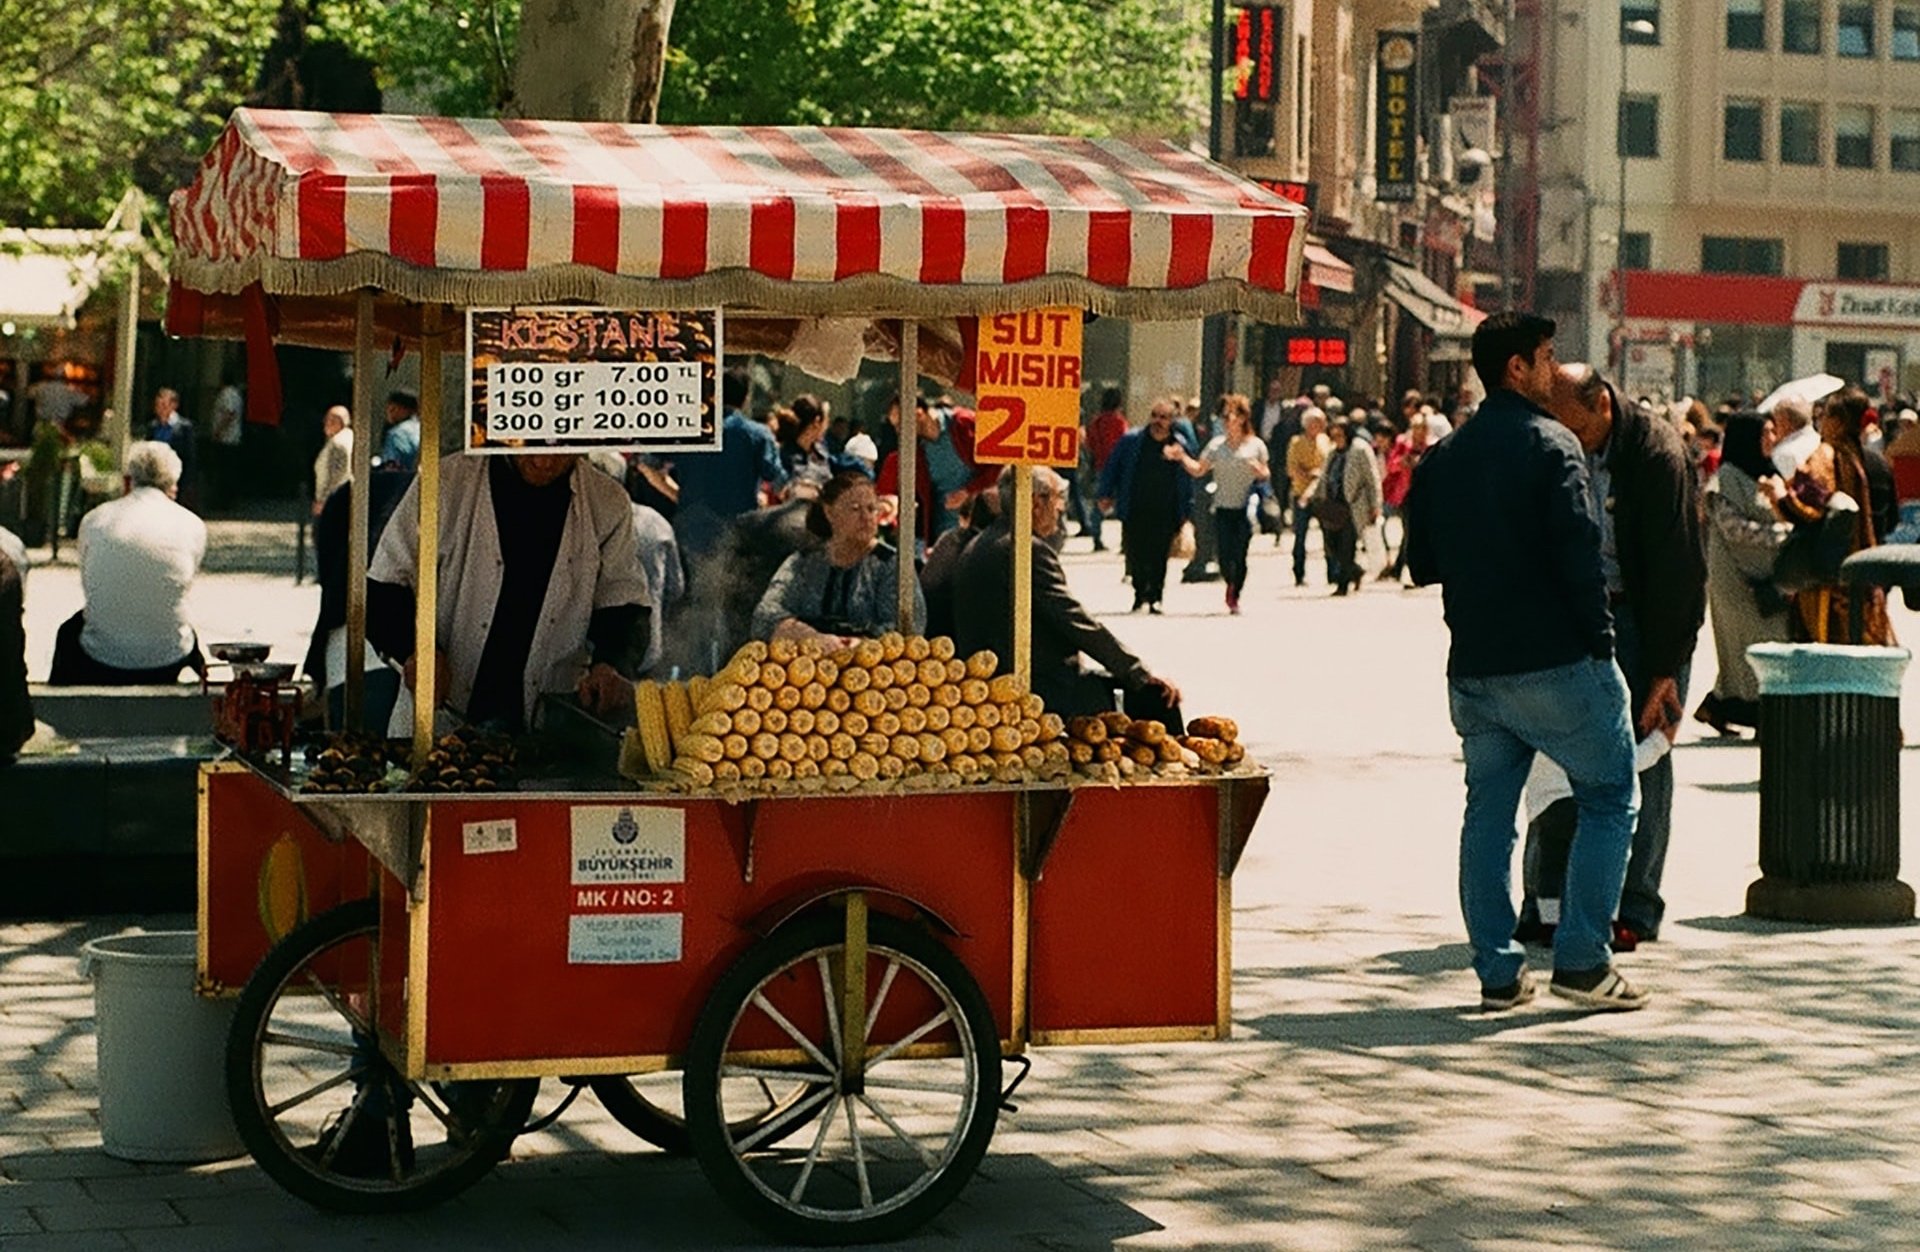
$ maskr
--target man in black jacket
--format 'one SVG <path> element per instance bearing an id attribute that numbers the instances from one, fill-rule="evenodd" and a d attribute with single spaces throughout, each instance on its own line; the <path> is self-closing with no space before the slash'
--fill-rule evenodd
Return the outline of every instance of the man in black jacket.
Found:
<path id="1" fill-rule="evenodd" d="M 1049 710 L 1068 717 L 1114 710 L 1116 688 L 1130 717 L 1163 721 L 1174 734 L 1184 729 L 1177 687 L 1155 675 L 1105 628 L 1092 619 L 1069 590 L 1064 570 L 1048 538 L 1059 528 L 1065 504 L 1065 481 L 1051 469 L 1036 468 L 1033 475 L 1032 611 L 1032 689 L 1043 698 Z M 954 573 L 954 639 L 962 655 L 982 649 L 994 650 L 1005 673 L 1012 662 L 1013 474 L 1010 468 L 1000 477 L 1001 517 L 967 546 Z M 1083 668 L 1079 659 L 1083 653 L 1106 672 Z"/>
<path id="2" fill-rule="evenodd" d="M 1554 322 L 1528 314 L 1500 312 L 1482 323 L 1473 337 L 1473 365 L 1489 394 L 1474 418 L 1432 448 L 1415 471 L 1408 501 L 1408 567 L 1418 585 L 1442 584 L 1444 612 L 1452 637 L 1448 668 L 1450 708 L 1463 750 L 1467 799 L 1461 834 L 1460 893 L 1484 1010 L 1518 1007 L 1534 994 L 1524 949 L 1515 941 L 1511 865 L 1518 805 L 1536 753 L 1544 753 L 1567 773 L 1580 814 L 1568 861 L 1551 990 L 1591 1009 L 1639 1009 L 1648 997 L 1611 968 L 1610 926 L 1623 882 L 1637 804 L 1627 686 L 1617 665 L 1598 530 L 1590 511 L 1585 459 L 1574 437 L 1544 410 L 1555 386 Z"/>
<path id="3" fill-rule="evenodd" d="M 1692 655 L 1705 612 L 1706 566 L 1697 477 L 1680 435 L 1671 423 L 1620 397 L 1590 364 L 1561 365 L 1548 409 L 1577 438 L 1586 457 L 1593 515 L 1601 530 L 1601 563 L 1615 624 L 1619 662 L 1628 682 L 1638 739 L 1662 732 L 1671 743 L 1683 712 Z M 1660 890 L 1671 827 L 1674 764 L 1666 754 L 1639 775 L 1641 802 L 1614 932 L 1613 948 L 1623 952 L 1656 937 L 1666 908 Z M 1540 934 L 1536 894 L 1544 887 L 1550 897 L 1559 887 L 1550 871 L 1537 882 L 1529 876 L 1520 932 Z M 1541 847 L 1530 828 L 1525 862 L 1529 867 L 1557 865 L 1556 851 Z"/>

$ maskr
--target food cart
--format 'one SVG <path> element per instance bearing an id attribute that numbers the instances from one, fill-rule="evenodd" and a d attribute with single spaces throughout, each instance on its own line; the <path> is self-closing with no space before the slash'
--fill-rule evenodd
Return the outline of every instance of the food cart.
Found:
<path id="1" fill-rule="evenodd" d="M 239 998 L 227 1067 L 236 1120 L 256 1161 L 286 1189 L 324 1208 L 379 1212 L 431 1204 L 472 1183 L 508 1152 L 545 1077 L 588 1083 L 623 1123 L 668 1150 L 691 1151 L 727 1200 L 777 1235 L 814 1243 L 897 1238 L 940 1211 L 971 1176 L 1033 1045 L 1224 1039 L 1230 1030 L 1230 880 L 1268 788 L 1257 767 L 1093 786 L 1087 780 L 915 777 L 845 789 L 696 789 L 584 768 L 533 769 L 500 789 L 426 794 L 382 786 L 315 794 L 297 762 L 241 751 L 204 769 L 200 793 L 199 988 Z M 442 352 L 460 342 L 463 310 L 544 306 L 725 312 L 723 350 L 816 354 L 825 339 L 899 359 L 903 396 L 917 391 L 922 363 L 952 379 L 975 341 L 970 319 L 1058 306 L 1142 319 L 1238 310 L 1272 321 L 1290 317 L 1304 234 L 1300 209 L 1172 145 L 989 135 L 506 122 L 240 110 L 174 204 L 172 330 L 355 349 L 356 411 L 371 414 L 382 361 L 404 349 L 421 353 L 420 687 L 411 759 L 434 752 L 434 649 Z M 1045 405 L 981 395 L 1002 443 L 1046 463 L 1073 438 L 1023 438 Z M 359 656 L 365 628 L 366 493 L 354 492 L 347 656 Z M 1027 666 L 1027 543 L 1016 541 L 1015 671 Z M 1030 532 L 1030 470 L 1020 470 L 1017 540 Z M 913 534 L 913 473 L 902 473 L 901 534 Z M 719 405 L 701 402 L 699 438 L 717 441 Z M 372 438 L 360 439 L 356 481 L 367 482 Z M 910 420 L 900 426 L 903 466 L 916 456 Z M 902 561 L 901 605 L 911 606 L 913 563 Z"/>

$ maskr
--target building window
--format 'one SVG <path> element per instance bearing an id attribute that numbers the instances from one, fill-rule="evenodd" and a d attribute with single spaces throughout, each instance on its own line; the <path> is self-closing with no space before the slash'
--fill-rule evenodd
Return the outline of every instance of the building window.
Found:
<path id="1" fill-rule="evenodd" d="M 1727 0 L 1726 29 L 1726 47 L 1731 50 L 1764 50 L 1766 46 L 1766 29 L 1764 0 Z"/>
<path id="2" fill-rule="evenodd" d="M 1660 0 L 1620 0 L 1620 39 L 1623 44 L 1644 45 L 1656 45 L 1660 44 Z M 1644 22 L 1651 30 L 1635 25 Z"/>
<path id="3" fill-rule="evenodd" d="M 1276 142 L 1273 106 L 1269 103 L 1250 101 L 1235 101 L 1234 153 L 1236 157 L 1247 158 L 1271 157 L 1276 154 Z"/>
<path id="4" fill-rule="evenodd" d="M 1763 105 L 1761 101 L 1729 99 L 1725 104 L 1724 117 L 1723 156 L 1727 161 L 1758 162 L 1763 160 Z"/>
<path id="5" fill-rule="evenodd" d="M 1779 144 L 1782 164 L 1807 166 L 1820 164 L 1821 155 L 1819 106 L 1811 103 L 1783 103 L 1780 107 Z"/>
<path id="6" fill-rule="evenodd" d="M 1619 111 L 1617 134 L 1617 156 L 1653 159 L 1658 156 L 1658 97 L 1649 95 L 1630 95 L 1621 97 Z"/>
<path id="7" fill-rule="evenodd" d="M 1835 107 L 1835 163 L 1838 167 L 1857 169 L 1871 169 L 1875 166 L 1873 112 L 1870 106 L 1840 105 Z"/>
<path id="8" fill-rule="evenodd" d="M 1920 172 L 1920 110 L 1896 109 L 1890 113 L 1890 166 L 1894 171 Z"/>
<path id="9" fill-rule="evenodd" d="M 1838 278 L 1868 281 L 1887 281 L 1890 270 L 1890 246 L 1883 243 L 1842 243 L 1838 244 L 1836 273 Z"/>
<path id="10" fill-rule="evenodd" d="M 1622 236 L 1619 257 L 1619 266 L 1624 270 L 1651 270 L 1651 234 L 1643 231 L 1628 231 Z"/>
<path id="11" fill-rule="evenodd" d="M 1836 45 L 1838 55 L 1851 58 L 1872 58 L 1875 54 L 1875 15 L 1873 3 L 1844 2 L 1839 5 Z"/>
<path id="12" fill-rule="evenodd" d="M 1701 272 L 1779 276 L 1783 273 L 1783 241 L 1776 239 L 1733 237 L 1705 237 L 1702 241 Z"/>
<path id="13" fill-rule="evenodd" d="M 1920 5 L 1903 5 L 1894 6 L 1892 17 L 1892 32 L 1891 55 L 1895 60 L 1910 61 L 1920 61 Z"/>
<path id="14" fill-rule="evenodd" d="M 1822 0 L 1783 0 L 1783 50 L 1789 53 L 1817 55 L 1822 51 Z"/>

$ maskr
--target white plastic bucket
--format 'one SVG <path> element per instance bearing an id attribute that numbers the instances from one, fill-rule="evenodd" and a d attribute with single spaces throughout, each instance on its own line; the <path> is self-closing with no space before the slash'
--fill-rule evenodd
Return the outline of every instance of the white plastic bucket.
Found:
<path id="1" fill-rule="evenodd" d="M 93 977 L 95 989 L 98 1087 L 104 1152 L 125 1160 L 153 1162 L 202 1162 L 231 1158 L 245 1153 L 229 1111 L 223 1074 L 226 1037 L 233 1010 L 233 1001 L 204 999 L 195 995 L 196 934 L 192 930 L 117 935 L 88 942 L 82 949 L 82 970 Z"/>

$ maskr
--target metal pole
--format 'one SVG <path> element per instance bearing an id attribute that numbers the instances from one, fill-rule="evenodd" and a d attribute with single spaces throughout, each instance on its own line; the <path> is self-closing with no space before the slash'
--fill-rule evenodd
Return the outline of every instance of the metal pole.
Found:
<path id="1" fill-rule="evenodd" d="M 349 567 L 347 574 L 347 626 L 344 728 L 358 730 L 364 726 L 364 670 L 369 503 L 373 447 L 378 428 L 373 420 L 375 380 L 378 361 L 375 343 L 373 290 L 363 288 L 357 293 L 353 390 L 353 414 L 358 430 L 353 446 L 353 489 L 350 494 Z"/>
<path id="2" fill-rule="evenodd" d="M 1616 144 L 1618 152 L 1618 196 L 1615 250 L 1615 296 L 1613 345 L 1609 355 L 1615 365 L 1612 371 L 1616 382 L 1621 381 L 1626 358 L 1625 341 L 1626 297 L 1624 284 L 1627 177 L 1627 153 L 1624 106 L 1628 85 L 1628 44 L 1624 26 L 1619 37 L 1619 56 L 1620 62 L 1619 89 L 1616 105 Z"/>
<path id="3" fill-rule="evenodd" d="M 413 728 L 414 762 L 423 762 L 434 740 L 434 712 L 441 694 L 436 689 L 437 623 L 437 574 L 439 515 L 439 458 L 443 381 L 441 362 L 443 330 L 441 308 L 435 304 L 424 310 L 420 354 L 420 389 L 421 452 L 418 473 L 420 507 L 415 585 L 415 683 Z"/>
<path id="4" fill-rule="evenodd" d="M 1516 194 L 1512 184 L 1516 138 L 1512 124 L 1516 110 L 1514 98 L 1516 43 L 1519 29 L 1515 0 L 1505 0 L 1506 44 L 1502 53 L 1498 128 L 1501 140 L 1500 175 L 1499 191 L 1506 200 L 1499 213 L 1499 249 L 1501 306 L 1504 311 L 1514 308 L 1514 260 L 1516 226 L 1513 211 Z M 1538 38 L 1537 31 L 1528 38 Z"/>
<path id="5" fill-rule="evenodd" d="M 1033 492 L 1033 468 L 1025 463 L 1015 466 L 1015 493 L 1013 522 L 1012 607 L 1012 667 L 1023 686 L 1031 686 Z"/>
<path id="6" fill-rule="evenodd" d="M 1224 38 L 1226 7 L 1225 0 L 1213 0 L 1210 33 L 1211 44 L 1210 67 L 1210 109 L 1209 154 L 1211 159 L 1217 162 L 1223 159 L 1223 142 L 1222 127 L 1224 104 Z"/>
<path id="7" fill-rule="evenodd" d="M 917 508 L 917 426 L 915 402 L 919 385 L 917 322 L 902 318 L 900 332 L 898 452 L 898 538 L 900 546 L 897 563 L 897 625 L 901 633 L 912 633 L 918 573 L 916 564 Z"/>

